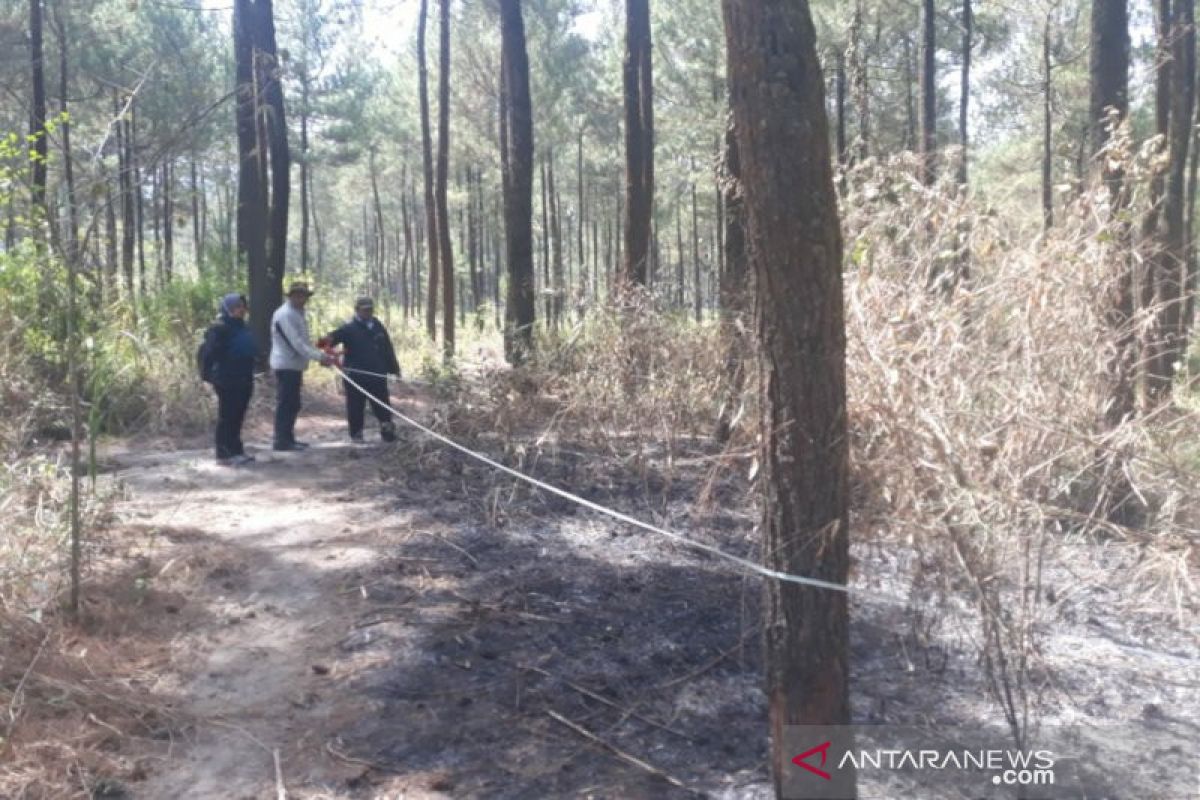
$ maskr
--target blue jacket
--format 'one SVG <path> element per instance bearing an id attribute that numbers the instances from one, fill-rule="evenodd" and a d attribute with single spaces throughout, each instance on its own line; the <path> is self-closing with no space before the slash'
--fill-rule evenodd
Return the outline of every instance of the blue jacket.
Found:
<path id="1" fill-rule="evenodd" d="M 243 320 L 222 314 L 219 321 L 206 330 L 203 352 L 205 375 L 211 375 L 213 385 L 219 388 L 237 388 L 248 387 L 253 384 L 254 367 L 259 351 L 253 335 Z"/>
<path id="2" fill-rule="evenodd" d="M 357 315 L 327 336 L 326 340 L 334 345 L 342 344 L 344 349 L 344 364 L 346 368 L 363 370 L 376 373 L 400 375 L 400 368 L 390 338 L 383 324 L 377 319 L 373 319 L 370 327 Z"/>

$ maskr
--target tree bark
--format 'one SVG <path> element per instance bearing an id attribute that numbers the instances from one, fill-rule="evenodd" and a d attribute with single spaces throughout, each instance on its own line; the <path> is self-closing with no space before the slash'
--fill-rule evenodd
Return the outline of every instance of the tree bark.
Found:
<path id="1" fill-rule="evenodd" d="M 272 309 L 283 302 L 283 281 L 286 268 L 287 237 L 289 216 L 290 182 L 290 159 L 282 78 L 283 67 L 278 58 L 272 0 L 257 0 L 261 40 L 262 78 L 266 81 L 264 95 L 266 109 L 264 111 L 270 162 L 269 224 L 267 243 L 267 301 Z"/>
<path id="2" fill-rule="evenodd" d="M 1175 0 L 1170 42 L 1173 65 L 1170 84 L 1170 118 L 1168 134 L 1168 167 L 1164 208 L 1164 246 L 1162 256 L 1155 265 L 1155 328 L 1158 341 L 1152 358 L 1147 359 L 1147 400 L 1152 407 L 1169 400 L 1177 363 L 1185 356 L 1187 332 L 1183 327 L 1184 292 L 1188 244 L 1185 233 L 1186 175 L 1189 148 L 1191 144 L 1195 80 L 1194 0 Z"/>
<path id="3" fill-rule="evenodd" d="M 44 31 L 42 0 L 30 0 L 29 10 L 30 30 L 30 53 L 32 96 L 29 135 L 32 139 L 31 166 L 31 199 L 36 212 L 45 214 L 46 206 L 48 139 L 46 131 L 47 113 L 47 103 L 44 68 Z"/>
<path id="4" fill-rule="evenodd" d="M 266 189 L 261 168 L 258 136 L 259 94 L 256 84 L 256 42 L 257 10 L 254 0 L 235 0 L 233 24 L 237 99 L 235 111 L 239 162 L 238 179 L 236 249 L 238 262 L 247 269 L 249 286 L 251 326 L 261 350 L 268 350 L 271 339 L 270 322 L 275 306 L 271 303 L 267 259 L 266 232 L 268 222 Z M 260 359 L 260 366 L 266 363 L 265 353 Z"/>
<path id="5" fill-rule="evenodd" d="M 1090 83 L 1089 96 L 1089 113 L 1090 129 L 1088 138 L 1092 155 L 1098 154 L 1108 141 L 1108 134 L 1105 109 L 1114 108 L 1121 120 L 1128 114 L 1128 76 L 1130 52 L 1127 0 L 1092 0 L 1092 13 L 1089 64 Z"/>
<path id="6" fill-rule="evenodd" d="M 921 80 L 921 180 L 927 185 L 931 185 L 936 177 L 936 55 L 934 0 L 922 0 L 922 42 L 921 55 L 922 59 Z"/>
<path id="7" fill-rule="evenodd" d="M 968 184 L 968 152 L 969 142 L 968 121 L 970 90 L 970 73 L 973 42 L 973 14 L 971 0 L 962 0 L 962 61 L 959 118 L 961 152 L 957 180 L 962 187 Z"/>
<path id="8" fill-rule="evenodd" d="M 810 11 L 805 0 L 723 0 L 731 100 L 751 242 L 751 261 L 756 277 L 762 383 L 760 391 L 763 555 L 769 568 L 845 584 L 849 570 L 848 462 L 841 240 L 820 69 Z M 846 593 L 768 579 L 765 583 L 765 637 L 772 768 L 777 796 L 782 796 L 784 775 L 794 753 L 785 748 L 783 733 L 787 724 L 849 724 L 848 605 Z M 853 772 L 839 770 L 839 777 L 850 774 L 846 786 L 830 786 L 854 794 Z"/>
<path id="9" fill-rule="evenodd" d="M 1041 180 L 1041 190 L 1043 214 L 1043 230 L 1048 231 L 1053 225 L 1053 175 L 1052 142 L 1052 100 L 1053 94 L 1051 48 L 1051 18 L 1049 12 L 1044 22 L 1042 39 L 1043 97 L 1043 122 Z"/>
<path id="10" fill-rule="evenodd" d="M 449 138 L 449 91 L 450 57 L 449 0 L 440 0 L 439 109 L 436 200 L 439 235 L 439 260 L 442 271 L 443 311 L 443 352 L 445 359 L 451 360 L 455 352 L 455 276 L 447 197 Z"/>
<path id="11" fill-rule="evenodd" d="M 428 248 L 428 296 L 426 314 L 426 330 L 430 340 L 437 340 L 437 303 L 440 278 L 439 253 L 439 229 L 437 219 L 437 206 L 435 198 L 434 172 L 429 114 L 428 81 L 426 62 L 426 36 L 428 0 L 421 0 L 418 23 L 417 47 L 419 96 L 421 124 L 424 186 L 424 200 L 426 220 L 426 240 Z"/>
<path id="12" fill-rule="evenodd" d="M 714 439 L 723 444 L 729 440 L 744 388 L 747 345 L 742 317 L 745 313 L 749 294 L 748 280 L 750 276 L 740 164 L 732 118 L 726 128 L 722 167 L 721 191 L 723 202 L 722 268 L 720 274 L 720 316 L 724 353 L 725 396 L 719 410 Z"/>
<path id="13" fill-rule="evenodd" d="M 626 45 L 623 72 L 625 118 L 626 182 L 625 255 L 623 278 L 626 283 L 647 286 L 652 232 L 654 181 L 653 85 L 652 72 L 652 49 L 649 6 L 649 0 L 626 0 Z"/>
<path id="14" fill-rule="evenodd" d="M 839 165 L 845 166 L 848 158 L 846 132 L 846 107 L 847 82 L 844 52 L 838 51 L 835 55 L 835 82 L 836 140 L 836 152 Z"/>

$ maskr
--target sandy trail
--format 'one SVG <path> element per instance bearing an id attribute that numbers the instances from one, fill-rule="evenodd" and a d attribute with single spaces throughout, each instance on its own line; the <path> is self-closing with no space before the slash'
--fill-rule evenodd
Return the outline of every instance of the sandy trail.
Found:
<path id="1" fill-rule="evenodd" d="M 180 697 L 176 709 L 184 718 L 202 720 L 169 747 L 168 768 L 155 770 L 135 791 L 144 798 L 251 798 L 275 796 L 274 752 L 278 751 L 285 784 L 335 782 L 363 769 L 328 756 L 322 735 L 362 709 L 350 698 L 330 695 L 330 655 L 354 624 L 354 587 L 347 582 L 379 560 L 394 537 L 377 535 L 380 511 L 362 490 L 378 478 L 380 445 L 351 446 L 327 400 L 319 417 L 310 412 L 300 424 L 313 448 L 303 453 L 272 453 L 260 436 L 247 439 L 258 463 L 235 470 L 215 465 L 207 448 L 145 455 L 117 454 L 118 474 L 132 496 L 120 512 L 161 533 L 171 558 L 195 573 L 187 601 L 208 611 L 205 625 L 180 631 L 171 644 L 177 658 L 154 691 Z"/>

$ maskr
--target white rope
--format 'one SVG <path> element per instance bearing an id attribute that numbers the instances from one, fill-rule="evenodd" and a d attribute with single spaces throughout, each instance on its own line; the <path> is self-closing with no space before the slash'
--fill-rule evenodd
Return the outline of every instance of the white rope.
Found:
<path id="1" fill-rule="evenodd" d="M 787 582 L 847 593 L 851 591 L 846 585 L 774 570 L 706 544 L 664 529 L 588 500 L 520 472 L 468 448 L 429 428 L 381 401 L 366 391 L 335 364 L 332 368 L 349 384 L 361 392 L 374 403 L 384 408 L 400 420 L 441 442 L 477 460 L 509 475 L 574 503 L 633 526 L 661 535 L 685 545 L 708 553 L 736 564 L 747 570 L 765 577 Z"/>

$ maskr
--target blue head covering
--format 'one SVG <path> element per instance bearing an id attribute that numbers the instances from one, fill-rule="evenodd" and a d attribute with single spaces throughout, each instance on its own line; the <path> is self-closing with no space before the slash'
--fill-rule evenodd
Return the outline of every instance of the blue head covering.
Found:
<path id="1" fill-rule="evenodd" d="M 245 297 L 239 293 L 230 293 L 223 296 L 219 305 L 219 312 L 222 317 L 232 317 L 232 311 L 240 305 L 246 305 Z"/>

